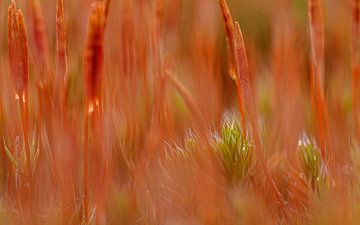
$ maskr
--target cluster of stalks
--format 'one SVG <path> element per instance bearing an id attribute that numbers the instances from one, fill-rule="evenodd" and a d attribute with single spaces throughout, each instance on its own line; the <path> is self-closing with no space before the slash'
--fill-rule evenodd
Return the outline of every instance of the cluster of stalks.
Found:
<path id="1" fill-rule="evenodd" d="M 31 208 L 31 203 L 34 196 L 33 174 L 30 151 L 29 138 L 29 125 L 28 94 L 29 72 L 29 57 L 27 41 L 27 37 L 23 15 L 21 10 L 17 10 L 16 7 L 15 2 L 12 2 L 8 9 L 8 38 L 9 60 L 11 75 L 13 77 L 15 90 L 15 98 L 18 102 L 21 116 L 24 146 L 26 157 L 26 163 L 25 161 L 26 171 L 23 178 L 23 187 L 18 188 L 24 192 L 20 194 L 21 198 L 20 203 L 23 204 L 27 197 Z"/>
<path id="2" fill-rule="evenodd" d="M 75 2 L 63 0 L 40 0 L 18 1 L 0 2 L 8 5 L 6 54 L 0 49 L 0 128 L 2 139 L 0 162 L 0 224 L 139 224 L 143 225 L 192 224 L 214 225 L 219 224 L 338 224 L 343 219 L 348 224 L 357 224 L 360 196 L 359 181 L 360 99 L 360 0 L 351 0 L 351 42 L 326 41 L 342 37 L 340 33 L 327 28 L 333 25 L 326 16 L 326 2 L 321 0 L 307 0 L 307 10 L 290 0 L 239 1 L 245 9 L 230 8 L 236 1 L 178 0 L 124 0 L 120 1 L 96 0 Z M 350 72 L 351 87 L 350 114 L 346 109 L 346 89 L 346 83 L 334 81 L 339 72 L 333 72 L 334 66 L 345 70 L 347 65 Z M 258 7 L 270 13 L 273 24 L 267 33 L 258 20 L 246 20 L 247 14 Z M 338 44 L 349 45 L 349 64 L 340 60 L 346 53 L 334 50 Z M 272 35 L 264 40 L 254 34 L 255 30 L 261 30 L 261 36 Z M 292 7 L 297 7 L 303 17 L 297 18 Z M 220 36 L 223 27 L 226 37 Z"/>

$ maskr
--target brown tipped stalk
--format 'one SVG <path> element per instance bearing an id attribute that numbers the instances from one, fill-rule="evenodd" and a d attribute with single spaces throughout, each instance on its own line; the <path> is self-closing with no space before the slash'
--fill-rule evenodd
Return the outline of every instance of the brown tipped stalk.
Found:
<path id="1" fill-rule="evenodd" d="M 312 62 L 312 84 L 313 92 L 312 90 L 313 97 L 315 104 L 315 108 L 317 119 L 318 132 L 319 134 L 322 157 L 325 161 L 326 155 L 325 147 L 330 148 L 330 144 L 326 146 L 326 142 L 328 141 L 328 132 L 327 109 L 325 104 L 324 95 L 324 25 L 322 11 L 321 0 L 308 0 L 308 12 L 310 27 L 311 56 Z"/>
<path id="2" fill-rule="evenodd" d="M 108 20 L 108 16 L 110 8 L 111 0 L 105 0 L 105 15 L 106 23 Z"/>
<path id="3" fill-rule="evenodd" d="M 236 71 L 236 52 L 235 48 L 234 27 L 234 22 L 232 17 L 227 3 L 226 0 L 219 0 L 220 5 L 223 18 L 225 24 L 226 36 L 227 43 L 228 49 L 229 71 L 229 75 L 232 79 L 236 81 L 238 78 L 238 74 Z"/>
<path id="4" fill-rule="evenodd" d="M 352 0 L 352 40 L 351 53 L 352 61 L 351 59 L 352 69 L 352 91 L 353 113 L 353 117 L 355 125 L 355 130 L 357 134 L 358 136 L 359 134 L 359 100 L 358 96 L 359 92 L 359 86 L 360 68 L 360 64 L 359 59 L 360 61 L 359 53 L 360 55 L 360 0 Z"/>
<path id="5" fill-rule="evenodd" d="M 220 6 L 224 21 L 226 33 L 227 46 L 228 68 L 228 73 L 231 79 L 233 79 L 237 87 L 237 93 L 238 105 L 241 118 L 242 128 L 245 136 L 247 132 L 246 123 L 246 118 L 243 100 L 244 96 L 241 92 L 240 82 L 239 78 L 241 71 L 237 64 L 238 58 L 236 51 L 236 46 L 234 34 L 234 23 L 228 6 L 226 0 L 219 0 Z"/>
<path id="6" fill-rule="evenodd" d="M 239 23 L 235 21 L 235 27 L 234 31 L 237 63 L 237 66 L 239 74 L 238 84 L 241 88 L 242 95 L 244 98 L 252 130 L 253 137 L 255 145 L 256 156 L 259 161 L 259 165 L 264 172 L 266 178 L 273 190 L 276 198 L 280 204 L 283 210 L 286 207 L 284 199 L 270 174 L 269 174 L 265 159 L 263 146 L 261 142 L 260 135 L 257 126 L 257 120 L 256 111 L 253 99 L 249 78 L 250 75 L 245 45 Z"/>
<path id="7" fill-rule="evenodd" d="M 84 58 L 84 70 L 86 95 L 88 100 L 88 104 L 93 104 L 99 101 L 100 96 L 102 76 L 103 64 L 103 45 L 104 37 L 105 19 L 105 15 L 104 6 L 102 2 L 96 2 L 92 7 L 92 9 L 89 20 L 88 31 L 85 47 Z"/>
<path id="8" fill-rule="evenodd" d="M 9 7 L 8 12 L 8 41 L 9 57 L 10 69 L 13 79 L 15 83 L 15 88 L 16 94 L 20 97 L 24 95 L 27 97 L 28 81 L 29 74 L 28 69 L 29 69 L 28 54 L 27 38 L 25 30 L 24 23 L 21 11 L 16 12 L 16 6 L 14 0 Z"/>
<path id="9" fill-rule="evenodd" d="M 93 112 L 99 109 L 99 104 L 101 92 L 101 87 L 103 64 L 103 43 L 104 37 L 105 15 L 105 10 L 102 2 L 97 2 L 93 4 L 89 20 L 88 31 L 84 55 L 84 74 L 85 78 L 86 100 L 85 122 L 84 131 L 85 136 L 84 153 L 84 165 L 83 198 L 84 222 L 87 223 L 89 222 L 89 166 L 89 143 L 88 131 L 93 131 L 93 127 L 89 127 L 89 122 L 94 120 Z"/>
<path id="10" fill-rule="evenodd" d="M 29 10 L 31 29 L 31 33 L 34 41 L 36 53 L 37 59 L 38 57 L 40 77 L 40 82 L 45 82 L 50 79 L 50 60 L 49 51 L 48 36 L 47 36 L 45 23 L 42 9 L 39 0 L 29 0 Z"/>
<path id="11" fill-rule="evenodd" d="M 67 46 L 66 31 L 65 22 L 64 9 L 64 5 L 63 0 L 57 0 L 56 9 L 56 39 L 57 59 L 57 67 L 58 75 L 65 78 L 67 74 Z"/>
<path id="12" fill-rule="evenodd" d="M 19 101 L 21 116 L 22 120 L 23 130 L 25 149 L 26 159 L 27 179 L 29 183 L 30 193 L 30 197 L 33 192 L 32 169 L 30 154 L 30 149 L 28 137 L 28 90 L 29 68 L 29 60 L 28 53 L 27 36 L 25 28 L 25 24 L 21 10 L 16 11 L 16 6 L 13 0 L 8 9 L 8 43 L 9 53 L 10 71 L 15 83 L 15 90 L 17 98 Z"/>
<path id="13" fill-rule="evenodd" d="M 260 161 L 260 165 L 264 171 L 266 177 L 274 191 L 277 199 L 283 208 L 285 207 L 285 202 L 275 183 L 272 178 L 269 174 L 267 168 L 264 156 L 264 151 L 261 142 L 257 127 L 255 107 L 253 101 L 251 94 L 251 89 L 249 79 L 249 69 L 246 55 L 246 51 L 240 27 L 238 23 L 234 23 L 227 4 L 225 0 L 219 0 L 224 20 L 226 31 L 229 54 L 227 55 L 231 57 L 229 61 L 229 73 L 232 79 L 236 82 L 239 105 L 239 109 L 242 117 L 243 124 L 243 128 L 245 131 L 245 111 L 243 101 L 245 100 L 246 107 L 248 112 L 249 116 L 250 123 L 252 127 L 253 136 L 255 143 L 258 160 Z M 236 73 L 233 73 L 234 68 L 236 68 Z"/>
<path id="14" fill-rule="evenodd" d="M 66 90 L 67 79 L 68 74 L 67 49 L 67 42 L 66 29 L 64 11 L 64 5 L 63 0 L 57 0 L 56 9 L 56 43 L 57 59 L 56 64 L 57 62 L 56 79 L 57 83 L 60 84 L 60 106 L 62 112 L 65 106 Z"/>

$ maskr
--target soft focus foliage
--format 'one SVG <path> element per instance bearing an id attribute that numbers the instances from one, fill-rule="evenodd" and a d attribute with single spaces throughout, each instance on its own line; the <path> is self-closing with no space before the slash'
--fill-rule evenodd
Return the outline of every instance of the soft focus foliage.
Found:
<path id="1" fill-rule="evenodd" d="M 259 225 L 295 224 L 302 225 L 359 224 L 360 218 L 360 46 L 360 0 L 75 0 L 0 0 L 0 150 L 0 224 L 23 224 L 76 225 L 80 224 L 149 225 Z"/>

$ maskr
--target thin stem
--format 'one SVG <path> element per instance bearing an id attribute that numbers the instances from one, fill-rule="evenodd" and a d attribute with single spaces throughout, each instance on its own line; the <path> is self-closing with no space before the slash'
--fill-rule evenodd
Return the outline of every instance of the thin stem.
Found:
<path id="1" fill-rule="evenodd" d="M 329 124 L 328 113 L 326 104 L 320 82 L 318 74 L 322 72 L 313 64 L 311 68 L 311 79 L 312 95 L 315 108 L 315 112 L 317 119 L 318 129 L 318 133 L 320 141 L 321 152 L 321 156 L 324 161 L 332 161 L 332 153 L 330 140 L 329 135 Z"/>
<path id="2" fill-rule="evenodd" d="M 352 103 L 353 105 L 352 110 L 354 122 L 355 130 L 356 137 L 360 137 L 359 119 L 358 117 L 359 101 L 358 96 L 359 82 L 360 70 L 360 66 L 357 62 L 353 62 L 352 69 Z"/>
<path id="3" fill-rule="evenodd" d="M 208 129 L 208 127 L 201 111 L 196 104 L 195 100 L 192 97 L 188 91 L 176 78 L 172 76 L 170 71 L 166 70 L 165 72 L 167 80 L 174 86 L 181 96 L 192 115 L 194 119 L 197 123 L 198 128 L 199 128 L 202 135 L 206 134 L 206 132 Z"/>
<path id="4" fill-rule="evenodd" d="M 236 84 L 237 92 L 238 105 L 241 119 L 241 121 L 243 132 L 244 137 L 248 136 L 247 135 L 246 121 L 244 105 L 243 100 L 241 88 L 240 81 L 238 80 Z"/>
<path id="5" fill-rule="evenodd" d="M 84 164 L 83 173 L 84 171 L 83 178 L 83 213 L 84 218 L 83 218 L 86 225 L 89 221 L 89 210 L 88 206 L 89 196 L 89 186 L 88 188 L 89 180 L 89 167 L 88 169 L 89 163 L 89 144 L 88 146 L 89 138 L 88 132 L 89 122 L 89 112 L 88 107 L 89 109 L 88 103 L 86 108 L 85 115 L 84 134 L 85 135 L 84 140 Z"/>
<path id="6" fill-rule="evenodd" d="M 360 1 L 358 0 L 353 0 L 352 3 L 352 35 L 351 54 L 352 76 L 352 101 L 353 105 L 352 110 L 354 122 L 355 130 L 355 134 L 358 139 L 360 136 L 359 132 L 360 132 L 358 112 L 359 108 L 359 101 L 358 94 L 359 86 L 360 66 L 359 61 L 360 33 Z"/>
<path id="7" fill-rule="evenodd" d="M 28 114 L 28 103 L 26 94 L 24 93 L 20 99 L 19 97 L 19 103 L 22 121 L 25 147 L 26 160 L 27 174 L 27 178 L 29 182 L 30 192 L 30 197 L 32 198 L 33 191 L 34 191 L 32 175 L 32 170 L 31 157 L 29 144 L 28 135 L 28 119 L 29 121 Z"/>

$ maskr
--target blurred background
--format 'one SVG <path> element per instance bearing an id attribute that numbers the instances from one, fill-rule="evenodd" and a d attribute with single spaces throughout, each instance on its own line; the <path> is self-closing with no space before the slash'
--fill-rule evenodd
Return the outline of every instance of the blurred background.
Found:
<path id="1" fill-rule="evenodd" d="M 223 18 L 217 0 L 112 0 L 110 4 L 104 44 L 104 64 L 102 81 L 102 120 L 94 146 L 104 148 L 104 158 L 93 156 L 93 171 L 98 169 L 105 176 L 101 187 L 96 186 L 96 179 L 91 183 L 96 191 L 101 192 L 96 219 L 96 224 L 218 224 L 223 220 L 227 224 L 285 224 L 284 220 L 274 219 L 274 215 L 284 214 L 266 193 L 266 186 L 262 185 L 263 175 L 256 174 L 245 184 L 229 188 L 220 174 L 218 167 L 206 162 L 209 158 L 182 158 L 175 153 L 192 141 L 192 131 L 198 122 L 181 94 L 173 87 L 162 80 L 162 76 L 167 70 L 184 86 L 204 118 L 210 134 L 220 132 L 225 112 L 238 118 L 238 110 L 235 85 L 228 74 L 228 59 Z M 297 155 L 298 140 L 305 133 L 318 140 L 310 90 L 310 34 L 306 0 L 228 0 L 229 7 L 235 21 L 239 22 L 243 33 L 250 70 L 250 80 L 257 110 L 262 142 L 272 175 L 294 211 L 296 224 L 301 224 L 301 219 L 312 214 L 307 200 L 314 197 L 307 183 L 301 177 L 301 168 Z M 16 0 L 17 8 L 23 11 L 28 35 L 30 66 L 29 108 L 31 137 L 39 137 L 40 155 L 34 176 L 36 181 L 38 224 L 80 224 L 81 210 L 82 154 L 85 99 L 83 68 L 84 64 L 84 50 L 91 4 L 96 0 L 64 0 L 65 20 L 67 30 L 68 72 L 65 119 L 61 120 L 56 112 L 55 91 L 44 100 L 39 92 L 39 85 L 42 80 L 41 68 L 45 66 L 39 62 L 29 11 L 29 0 Z M 354 125 L 352 116 L 351 79 L 351 0 L 338 0 L 322 0 L 325 26 L 325 95 L 330 116 L 333 157 L 342 171 L 350 163 Z M 10 0 L 0 0 L 0 127 L 2 138 L 14 152 L 21 122 L 9 71 L 7 33 L 7 10 Z M 14 181 L 10 163 L 2 145 L 0 163 L 0 193 L 5 224 L 18 215 L 16 203 L 10 204 L 12 198 Z M 39 0 L 43 15 L 51 68 L 56 68 L 56 0 Z M 288 192 L 289 183 L 300 184 L 299 188 Z M 341 224 L 320 219 L 313 224 Z M 252 192 L 260 185 L 264 194 L 260 196 Z M 196 148 L 203 149 L 209 146 L 197 143 Z M 293 170 L 296 178 L 284 175 Z M 334 215 L 340 221 L 345 212 Z M 64 222 L 66 217 L 70 218 L 68 223 Z"/>

